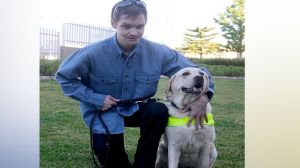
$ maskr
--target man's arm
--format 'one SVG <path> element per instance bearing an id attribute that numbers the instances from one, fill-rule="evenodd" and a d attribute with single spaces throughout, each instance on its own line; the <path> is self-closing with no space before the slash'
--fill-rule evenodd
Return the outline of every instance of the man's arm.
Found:
<path id="1" fill-rule="evenodd" d="M 84 78 L 88 77 L 89 73 L 90 66 L 90 62 L 87 55 L 86 55 L 81 51 L 79 50 L 71 56 L 66 59 L 60 66 L 57 72 L 56 73 L 56 79 L 57 81 L 60 85 L 65 95 L 70 97 L 76 100 L 94 105 L 97 109 L 101 109 L 103 105 L 106 95 L 95 93 L 92 89 L 85 85 L 83 83 Z"/>

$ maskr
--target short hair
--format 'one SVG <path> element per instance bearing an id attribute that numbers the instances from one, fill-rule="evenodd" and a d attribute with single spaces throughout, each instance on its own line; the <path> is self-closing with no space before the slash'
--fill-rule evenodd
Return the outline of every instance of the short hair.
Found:
<path id="1" fill-rule="evenodd" d="M 138 4 L 133 2 L 137 0 L 123 0 L 121 1 L 120 1 L 113 6 L 111 13 L 111 19 L 114 21 L 119 21 L 121 15 L 136 16 L 142 14 L 145 16 L 145 21 L 147 21 L 147 10 L 145 6 L 138 5 Z M 122 3 L 122 1 L 132 1 L 131 5 L 125 6 L 119 6 L 120 3 Z"/>

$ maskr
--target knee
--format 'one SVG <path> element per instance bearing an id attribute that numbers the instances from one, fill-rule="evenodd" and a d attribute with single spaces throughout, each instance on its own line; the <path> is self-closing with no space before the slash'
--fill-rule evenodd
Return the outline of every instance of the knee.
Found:
<path id="1" fill-rule="evenodd" d="M 95 152 L 96 154 L 97 152 L 97 154 L 107 150 L 106 139 L 107 141 L 107 136 L 104 134 L 100 134 L 94 133 L 93 136 L 93 148 Z"/>
<path id="2" fill-rule="evenodd" d="M 169 116 L 168 112 L 168 108 L 162 103 L 156 103 L 154 107 L 155 107 L 154 111 L 155 111 L 152 116 L 154 118 L 152 119 L 159 120 L 165 122 L 167 122 Z"/>

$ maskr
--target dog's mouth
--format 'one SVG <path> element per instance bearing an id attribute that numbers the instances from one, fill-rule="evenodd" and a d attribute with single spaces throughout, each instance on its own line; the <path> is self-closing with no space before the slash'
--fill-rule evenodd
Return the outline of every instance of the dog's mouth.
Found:
<path id="1" fill-rule="evenodd" d="M 195 86 L 190 88 L 182 87 L 182 91 L 185 93 L 191 94 L 195 96 L 200 95 L 202 92 L 202 87 L 197 86 L 196 84 Z"/>
<path id="2" fill-rule="evenodd" d="M 202 76 L 196 76 L 193 78 L 194 82 L 193 86 L 188 88 L 189 87 L 184 87 L 183 85 L 182 90 L 185 93 L 192 94 L 193 96 L 197 96 L 201 94 L 202 94 L 203 88 L 203 83 L 204 81 Z"/>

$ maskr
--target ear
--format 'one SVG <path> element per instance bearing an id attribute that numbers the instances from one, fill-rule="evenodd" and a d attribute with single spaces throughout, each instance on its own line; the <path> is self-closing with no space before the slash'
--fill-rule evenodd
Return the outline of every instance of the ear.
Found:
<path id="1" fill-rule="evenodd" d="M 204 76 L 203 74 L 203 88 L 202 93 L 206 93 L 208 90 L 209 83 L 209 79 L 208 75 L 204 72 L 203 71 Z"/>
<path id="2" fill-rule="evenodd" d="M 165 92 L 167 96 L 168 101 L 171 97 L 172 93 L 172 84 L 175 78 L 175 75 L 173 75 L 170 79 L 167 87 L 165 91 Z"/>
<path id="3" fill-rule="evenodd" d="M 117 25 L 117 22 L 113 20 L 111 20 L 111 24 L 114 29 L 116 29 Z"/>

